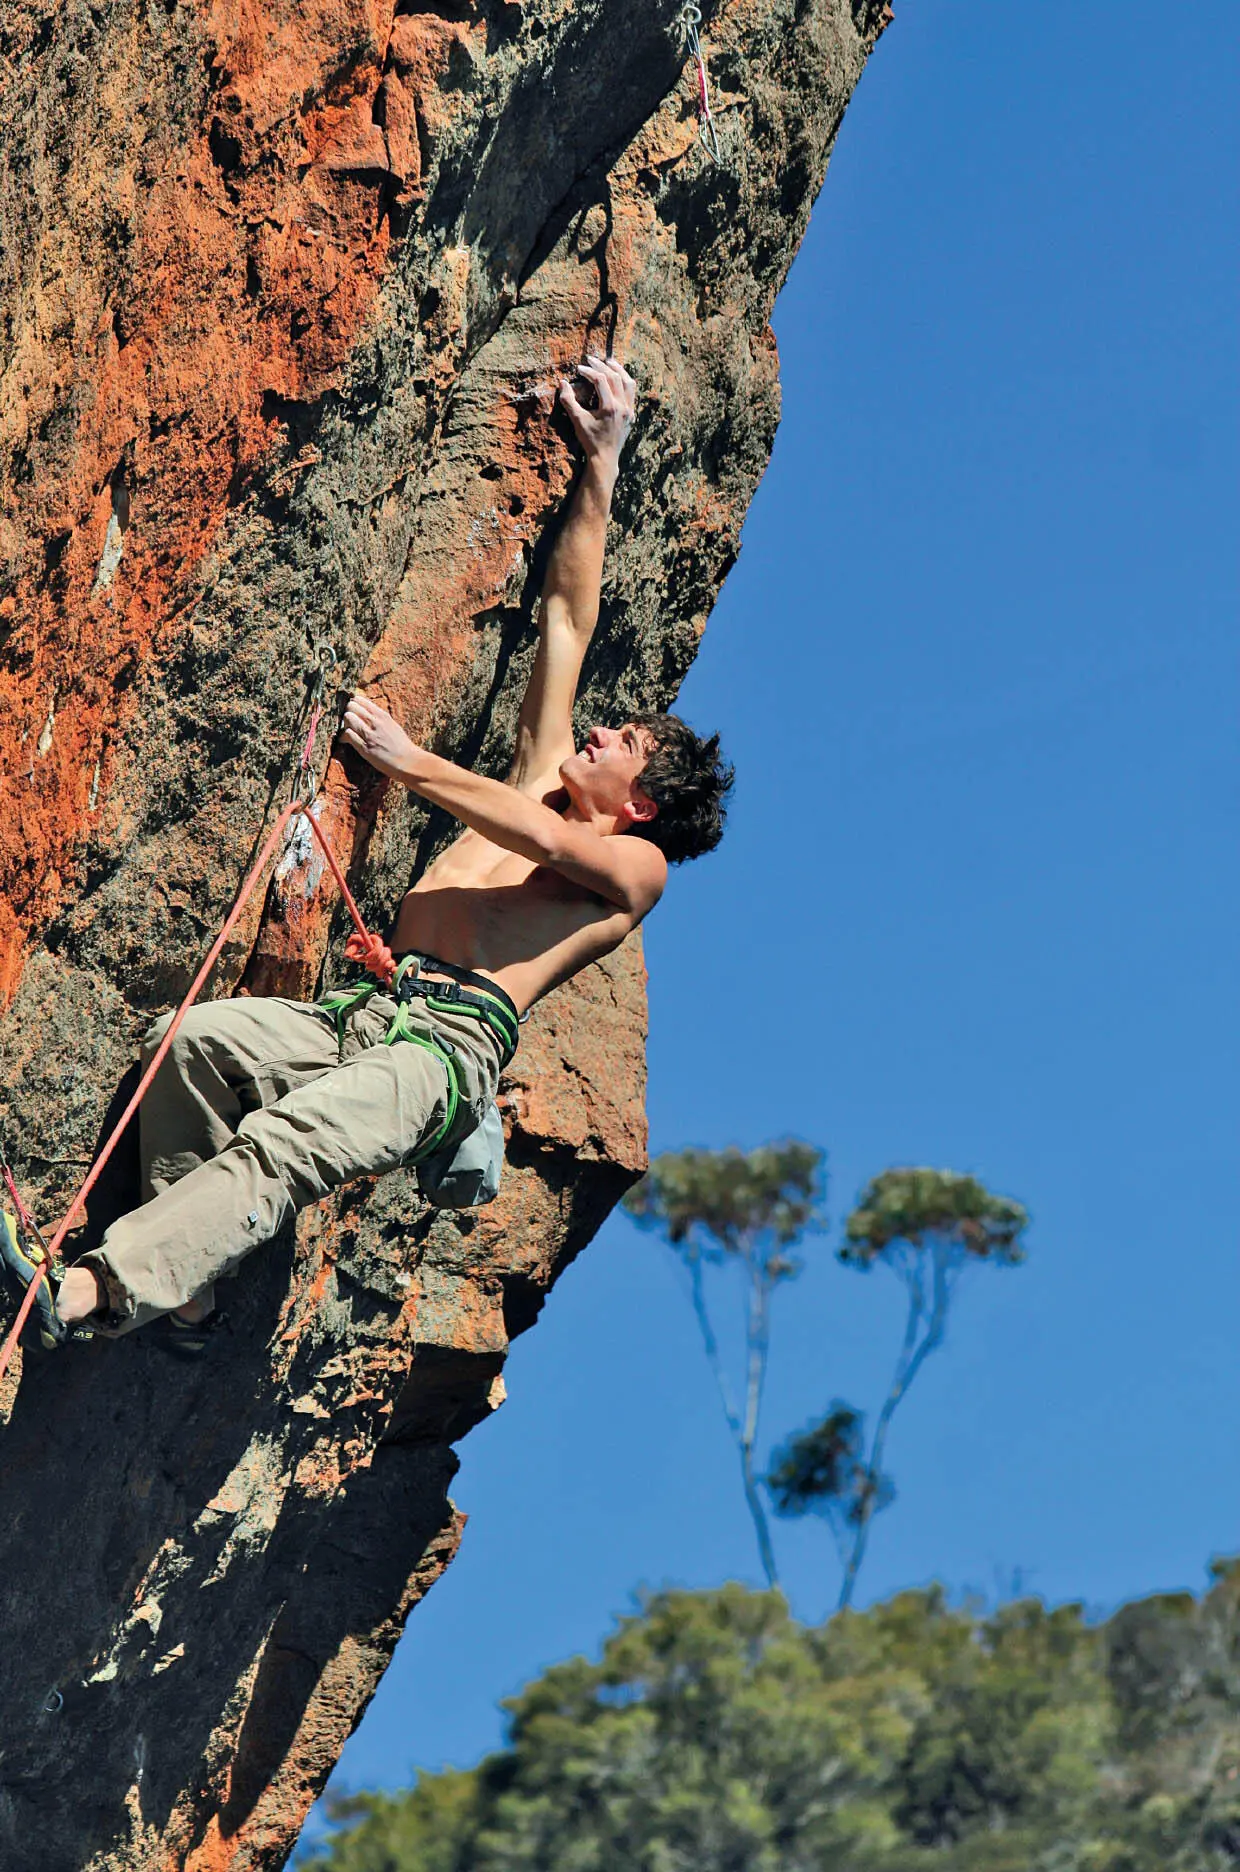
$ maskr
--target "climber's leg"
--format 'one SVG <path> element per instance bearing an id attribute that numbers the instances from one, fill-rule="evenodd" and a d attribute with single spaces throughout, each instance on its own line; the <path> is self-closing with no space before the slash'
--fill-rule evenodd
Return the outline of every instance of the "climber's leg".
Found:
<path id="1" fill-rule="evenodd" d="M 333 1020 L 314 1005 L 274 998 L 241 998 L 198 1004 L 189 1010 L 139 1111 L 143 1201 L 153 1197 L 226 1147 L 248 1112 L 272 1103 L 339 1063 L 338 1043 Z M 149 1063 L 173 1018 L 170 1014 L 155 1022 L 143 1040 L 143 1065 Z"/>
<path id="2" fill-rule="evenodd" d="M 143 1198 L 146 1202 L 225 1148 L 248 1112 L 273 1101 L 338 1065 L 340 1055 L 334 1021 L 314 1005 L 274 997 L 242 998 L 197 1004 L 189 1009 L 138 1113 Z M 107 1299 L 88 1260 L 68 1270 L 57 1297 L 61 1313 L 69 1323 L 89 1318 Z M 185 1324 L 199 1324 L 214 1308 L 214 1292 L 208 1283 L 176 1310 Z M 149 1065 L 174 1015 L 159 1018 L 143 1038 L 142 1065 Z"/>
<path id="3" fill-rule="evenodd" d="M 377 1174 L 411 1161 L 442 1129 L 449 1111 L 449 1074 L 442 1062 L 421 1046 L 403 1042 L 394 1046 L 376 1045 L 286 1094 L 273 1104 L 247 1113 L 221 1152 L 167 1187 L 154 1200 L 112 1224 L 99 1248 L 83 1259 L 106 1289 L 109 1309 L 105 1330 L 124 1332 L 156 1315 L 179 1307 L 282 1228 L 296 1211 L 360 1175 Z M 481 1110 L 470 1079 L 477 1075 L 471 1056 L 458 1047 L 467 1105 Z"/>

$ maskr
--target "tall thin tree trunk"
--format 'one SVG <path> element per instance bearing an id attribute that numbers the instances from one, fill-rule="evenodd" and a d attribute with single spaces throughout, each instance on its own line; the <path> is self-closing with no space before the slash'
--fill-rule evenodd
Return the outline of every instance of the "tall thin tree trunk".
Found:
<path id="1" fill-rule="evenodd" d="M 753 1471 L 753 1458 L 769 1351 L 769 1289 L 761 1267 L 751 1253 L 748 1258 L 750 1283 L 747 1325 L 747 1381 L 746 1412 L 741 1441 L 742 1472 L 746 1497 L 757 1535 L 760 1554 L 769 1586 L 773 1588 L 778 1585 L 777 1567 L 768 1523 Z"/>
<path id="2" fill-rule="evenodd" d="M 949 1248 L 937 1243 L 933 1249 L 933 1294 L 925 1337 L 917 1344 L 918 1329 L 926 1308 L 922 1271 L 914 1260 L 901 1271 L 909 1292 L 909 1306 L 904 1336 L 890 1388 L 879 1415 L 867 1465 L 868 1485 L 850 1557 L 846 1566 L 837 1609 L 846 1609 L 851 1603 L 856 1581 L 867 1548 L 869 1531 L 882 1481 L 882 1463 L 893 1414 L 928 1356 L 942 1342 L 950 1299 Z"/>
<path id="3" fill-rule="evenodd" d="M 769 1587 L 778 1586 L 777 1568 L 769 1528 L 752 1469 L 753 1436 L 747 1434 L 751 1419 L 756 1433 L 756 1411 L 752 1358 L 748 1385 L 746 1417 L 743 1421 L 736 1406 L 720 1354 L 717 1340 L 706 1302 L 700 1254 L 686 1255 L 690 1274 L 692 1301 L 708 1361 L 716 1382 L 726 1422 L 736 1445 L 740 1462 L 744 1496 L 754 1527 L 761 1561 Z M 765 1365 L 764 1359 L 758 1375 L 756 1397 L 759 1404 Z"/>

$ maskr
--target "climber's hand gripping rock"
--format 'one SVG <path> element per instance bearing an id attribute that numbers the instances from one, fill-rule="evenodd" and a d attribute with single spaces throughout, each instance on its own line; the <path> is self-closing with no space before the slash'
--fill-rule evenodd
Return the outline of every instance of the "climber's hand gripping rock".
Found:
<path id="1" fill-rule="evenodd" d="M 373 767 L 390 778 L 402 778 L 414 769 L 418 755 L 422 752 L 386 709 L 363 694 L 354 694 L 348 703 L 342 722 L 341 739 L 361 755 Z"/>
<path id="2" fill-rule="evenodd" d="M 598 462 L 617 472 L 620 455 L 634 418 L 636 403 L 636 383 L 617 359 L 591 356 L 577 367 L 576 375 L 590 385 L 594 393 L 595 407 L 587 407 L 578 396 L 571 380 L 564 378 L 560 386 L 560 399 L 589 463 Z"/>

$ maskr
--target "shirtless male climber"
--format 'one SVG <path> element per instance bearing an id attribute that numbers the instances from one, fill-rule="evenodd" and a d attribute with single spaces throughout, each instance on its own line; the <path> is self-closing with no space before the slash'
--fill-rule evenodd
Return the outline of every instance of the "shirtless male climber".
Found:
<path id="1" fill-rule="evenodd" d="M 405 1165 L 468 1136 L 482 1121 L 518 1040 L 518 1018 L 549 990 L 618 946 L 660 899 L 670 863 L 701 854 L 719 842 L 731 772 L 721 763 L 717 736 L 703 741 L 674 715 L 642 715 L 617 727 L 595 726 L 577 751 L 571 715 L 583 660 L 597 622 L 607 521 L 622 448 L 635 412 L 635 383 L 615 360 L 591 358 L 578 369 L 595 393 L 588 408 L 565 380 L 558 391 L 586 460 L 549 562 L 541 600 L 538 649 L 519 719 L 514 761 L 507 784 L 470 772 L 415 745 L 389 713 L 364 695 L 353 696 L 343 718 L 342 739 L 378 770 L 462 821 L 465 828 L 402 900 L 391 941 L 399 966 L 393 993 L 370 977 L 309 1004 L 280 998 L 235 998 L 192 1006 L 139 1112 L 144 1205 L 111 1224 L 100 1245 L 68 1269 L 54 1294 L 44 1282 L 32 1324 L 49 1350 L 87 1331 L 116 1336 L 154 1319 L 171 1349 L 200 1352 L 216 1319 L 212 1284 L 307 1205 L 352 1180 Z M 36 1272 L 6 1224 L 0 1226 L 0 1253 L 10 1287 L 20 1295 Z M 149 1059 L 172 1017 L 164 1016 L 143 1042 Z"/>

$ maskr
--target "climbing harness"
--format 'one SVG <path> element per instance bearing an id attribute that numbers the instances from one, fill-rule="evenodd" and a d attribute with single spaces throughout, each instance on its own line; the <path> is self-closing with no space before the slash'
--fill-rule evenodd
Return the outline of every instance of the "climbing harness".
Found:
<path id="1" fill-rule="evenodd" d="M 699 136 L 703 146 L 715 162 L 721 162 L 723 154 L 711 104 L 707 70 L 699 33 L 702 17 L 700 8 L 689 0 L 678 16 L 678 23 L 696 68 L 699 116 Z"/>
<path id="2" fill-rule="evenodd" d="M 419 952 L 402 952 L 396 963 L 388 990 L 399 1006 L 388 1028 L 384 1045 L 413 1037 L 408 1018 L 409 1004 L 416 999 L 424 1000 L 430 1010 L 460 1014 L 485 1024 L 499 1041 L 502 1051 L 501 1067 L 508 1065 L 517 1048 L 520 1020 L 514 1005 L 505 992 L 485 976 Z M 341 1047 L 345 1040 L 344 1022 L 357 1008 L 364 1006 L 383 985 L 380 981 L 364 979 L 358 983 L 326 993 L 317 1004 L 334 1018 Z M 426 977 L 424 968 L 452 977 L 447 982 Z"/>
<path id="3" fill-rule="evenodd" d="M 420 998 L 430 1011 L 462 1015 L 485 1025 L 501 1046 L 501 1071 L 514 1056 L 519 1036 L 519 1015 L 509 997 L 485 976 L 418 952 L 405 952 L 398 958 L 388 991 L 398 1004 L 382 1044 L 410 1043 L 431 1053 L 445 1069 L 448 1085 L 448 1110 L 442 1126 L 413 1159 L 421 1173 L 429 1159 L 445 1159 L 419 1179 L 424 1193 L 440 1207 L 466 1207 L 491 1199 L 498 1189 L 499 1167 L 496 1162 L 495 1129 L 499 1121 L 499 1158 L 502 1164 L 503 1125 L 489 1107 L 479 1128 L 486 1134 L 481 1162 L 475 1166 L 466 1140 L 445 1152 L 441 1148 L 454 1126 L 462 1088 L 452 1043 L 434 1039 L 412 1025 L 409 1007 Z M 364 977 L 360 982 L 325 993 L 316 1004 L 333 1018 L 342 1055 L 348 1019 L 385 986 L 378 980 Z M 447 982 L 424 977 L 424 966 L 452 977 Z"/>

